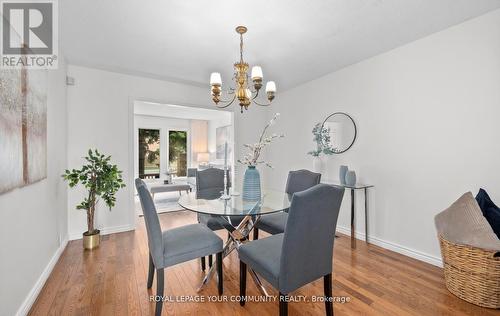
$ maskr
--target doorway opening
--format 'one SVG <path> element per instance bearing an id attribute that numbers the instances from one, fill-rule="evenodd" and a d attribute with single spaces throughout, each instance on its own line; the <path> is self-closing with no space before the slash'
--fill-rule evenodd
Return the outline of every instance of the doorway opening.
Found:
<path id="1" fill-rule="evenodd" d="M 142 101 L 134 101 L 134 178 L 138 177 L 144 180 L 152 192 L 155 191 L 153 198 L 158 212 L 160 213 L 180 210 L 178 203 L 179 196 L 186 193 L 186 188 L 194 190 L 196 186 L 195 174 L 197 170 L 209 168 L 224 168 L 224 145 L 228 143 L 228 168 L 234 171 L 234 139 L 233 112 L 194 107 L 174 105 Z M 142 210 L 137 196 L 134 196 L 135 210 L 138 215 L 142 215 Z"/>

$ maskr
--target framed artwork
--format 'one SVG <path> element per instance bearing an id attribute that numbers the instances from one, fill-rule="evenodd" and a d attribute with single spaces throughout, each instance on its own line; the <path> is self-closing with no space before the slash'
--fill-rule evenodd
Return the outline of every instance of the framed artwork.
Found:
<path id="1" fill-rule="evenodd" d="M 227 141 L 228 145 L 228 160 L 230 156 L 231 158 L 232 151 L 230 129 L 231 125 L 226 125 L 228 126 L 217 127 L 216 130 L 216 159 L 221 160 L 225 159 L 224 158 L 224 150 L 225 144 Z"/>
<path id="2" fill-rule="evenodd" d="M 1 69 L 0 74 L 0 194 L 16 188 L 28 185 L 46 178 L 47 172 L 47 70 Z"/>

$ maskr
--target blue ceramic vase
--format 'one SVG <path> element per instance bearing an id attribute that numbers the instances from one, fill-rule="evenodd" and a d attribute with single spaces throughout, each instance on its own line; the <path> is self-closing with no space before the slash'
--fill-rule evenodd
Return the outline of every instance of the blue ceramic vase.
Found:
<path id="1" fill-rule="evenodd" d="M 350 170 L 346 173 L 345 180 L 345 184 L 349 186 L 354 186 L 356 183 L 356 173 L 354 171 Z"/>
<path id="2" fill-rule="evenodd" d="M 345 184 L 345 180 L 347 171 L 348 171 L 348 167 L 344 165 L 341 165 L 339 169 L 339 179 L 341 184 Z"/>
<path id="3" fill-rule="evenodd" d="M 256 201 L 260 200 L 261 196 L 261 190 L 260 175 L 258 170 L 253 166 L 249 166 L 246 170 L 244 175 L 243 186 L 242 199 L 250 201 Z"/>

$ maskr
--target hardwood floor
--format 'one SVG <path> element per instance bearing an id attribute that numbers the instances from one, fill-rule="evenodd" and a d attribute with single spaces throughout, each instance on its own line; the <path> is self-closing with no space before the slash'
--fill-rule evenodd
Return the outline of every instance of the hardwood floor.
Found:
<path id="1" fill-rule="evenodd" d="M 156 292 L 155 281 L 152 290 L 147 290 L 148 252 L 144 223 L 141 218 L 137 231 L 104 236 L 100 248 L 93 251 L 82 251 L 81 240 L 70 242 L 61 257 L 31 310 L 29 315 L 154 315 L 154 302 L 149 302 L 149 296 Z M 358 241 L 356 250 L 351 251 L 349 237 L 342 235 L 336 239 L 334 253 L 333 296 L 349 298 L 347 303 L 334 303 L 335 315 L 500 315 L 500 311 L 481 308 L 460 300 L 446 290 L 441 269 L 381 248 Z M 278 315 L 278 302 L 248 302 L 242 308 L 237 301 L 206 303 L 210 299 L 218 299 L 216 278 L 212 279 L 207 288 L 198 296 L 196 289 L 202 278 L 199 259 L 165 269 L 165 293 L 179 302 L 165 302 L 162 315 Z M 289 315 L 325 315 L 324 302 L 311 302 L 313 296 L 322 297 L 324 280 L 320 279 L 291 294 L 298 298 L 305 295 L 308 302 L 289 302 Z M 230 300 L 239 294 L 239 264 L 237 253 L 233 252 L 224 262 L 224 295 Z M 160 214 L 163 229 L 170 228 L 196 222 L 196 214 L 189 212 Z M 260 295 L 250 277 L 247 277 L 247 295 Z M 179 301 L 191 297 L 205 300 L 205 302 Z M 273 295 L 279 294 L 268 285 L 269 292 Z M 225 240 L 226 234 L 220 230 L 219 235 Z"/>

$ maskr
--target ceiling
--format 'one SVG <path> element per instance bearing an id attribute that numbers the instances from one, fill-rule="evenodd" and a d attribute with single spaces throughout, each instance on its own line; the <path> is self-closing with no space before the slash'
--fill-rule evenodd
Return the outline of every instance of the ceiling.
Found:
<path id="1" fill-rule="evenodd" d="M 60 18 L 60 46 L 69 63 L 138 75 L 181 82 L 208 87 L 209 76 L 212 71 L 221 72 L 226 88 L 232 75 L 232 64 L 239 59 L 239 38 L 233 29 L 238 25 L 247 25 L 244 58 L 251 65 L 262 65 L 265 80 L 275 80 L 279 91 L 285 90 L 362 60 L 410 42 L 500 7 L 500 0 L 272 0 L 255 0 L 251 1 L 229 0 L 210 1 L 204 0 L 175 1 L 157 0 L 140 1 L 134 0 L 72 0 L 59 2 Z"/>

